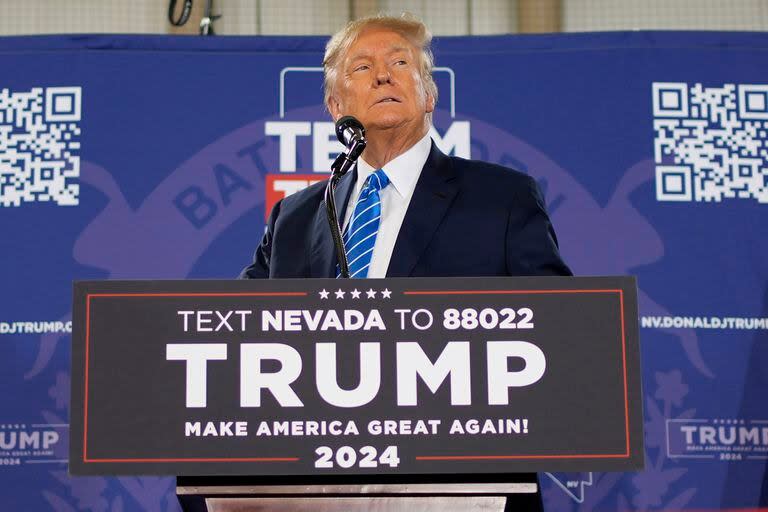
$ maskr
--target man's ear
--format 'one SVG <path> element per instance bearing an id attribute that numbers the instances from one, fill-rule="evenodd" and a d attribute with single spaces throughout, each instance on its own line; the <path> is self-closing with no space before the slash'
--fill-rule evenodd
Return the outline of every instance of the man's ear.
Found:
<path id="1" fill-rule="evenodd" d="M 341 111 L 340 103 L 335 96 L 331 95 L 328 101 L 327 107 L 334 121 L 336 121 L 342 116 Z"/>
<path id="2" fill-rule="evenodd" d="M 433 95 L 427 92 L 426 95 L 426 113 L 432 113 L 435 109 L 435 99 Z"/>

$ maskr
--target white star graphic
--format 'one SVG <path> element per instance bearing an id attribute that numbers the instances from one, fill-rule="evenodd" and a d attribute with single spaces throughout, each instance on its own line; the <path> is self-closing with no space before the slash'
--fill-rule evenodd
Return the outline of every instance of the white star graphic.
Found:
<path id="1" fill-rule="evenodd" d="M 359 290 L 355 289 L 350 292 L 353 299 L 357 299 L 359 298 L 361 293 Z"/>
<path id="2" fill-rule="evenodd" d="M 375 298 L 376 294 L 376 291 L 369 289 L 370 290 L 366 291 L 367 298 Z"/>
<path id="3" fill-rule="evenodd" d="M 391 294 L 392 292 L 386 288 L 382 291 L 381 290 L 382 297 L 385 298 L 389 299 L 391 296 Z"/>
<path id="4" fill-rule="evenodd" d="M 318 293 L 321 299 L 327 299 L 329 295 L 329 292 L 325 289 L 324 289 Z"/>
<path id="5" fill-rule="evenodd" d="M 345 292 L 340 289 L 335 292 L 334 292 L 337 299 L 339 299 L 344 298 L 345 294 Z"/>

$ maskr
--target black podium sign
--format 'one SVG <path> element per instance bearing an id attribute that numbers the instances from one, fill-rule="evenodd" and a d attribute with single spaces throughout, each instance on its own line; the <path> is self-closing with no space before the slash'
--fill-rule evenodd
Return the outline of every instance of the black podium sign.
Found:
<path id="1" fill-rule="evenodd" d="M 70 471 L 74 474 L 323 475 L 501 473 L 518 471 L 625 470 L 641 468 L 643 459 L 636 288 L 633 278 L 503 278 L 216 281 L 97 281 L 75 283 Z"/>

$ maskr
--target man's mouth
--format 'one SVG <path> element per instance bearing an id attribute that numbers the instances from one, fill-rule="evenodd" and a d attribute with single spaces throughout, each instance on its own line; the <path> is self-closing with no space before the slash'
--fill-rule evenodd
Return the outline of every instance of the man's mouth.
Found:
<path id="1" fill-rule="evenodd" d="M 379 103 L 400 102 L 397 98 L 391 97 L 386 97 L 381 99 L 376 102 L 377 104 Z"/>

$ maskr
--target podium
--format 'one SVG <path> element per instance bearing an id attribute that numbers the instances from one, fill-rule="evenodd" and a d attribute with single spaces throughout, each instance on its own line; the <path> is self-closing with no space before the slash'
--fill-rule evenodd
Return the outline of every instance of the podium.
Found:
<path id="1" fill-rule="evenodd" d="M 643 456 L 636 287 L 633 277 L 338 279 L 241 281 L 82 281 L 74 285 L 70 470 L 73 475 L 192 475 L 178 478 L 177 494 L 185 510 L 501 510 L 506 495 L 530 495 L 538 490 L 531 471 L 622 471 L 642 468 Z"/>
<path id="2" fill-rule="evenodd" d="M 490 482 L 484 481 L 457 483 L 425 483 L 412 479 L 407 483 L 366 483 L 350 484 L 336 483 L 293 485 L 284 483 L 268 485 L 249 479 L 228 478 L 178 477 L 177 494 L 185 512 L 237 511 L 241 510 L 298 511 L 355 511 L 359 510 L 406 511 L 418 510 L 429 511 L 462 511 L 471 510 L 494 511 L 503 510 L 508 495 L 535 495 L 538 484 L 531 482 Z"/>

